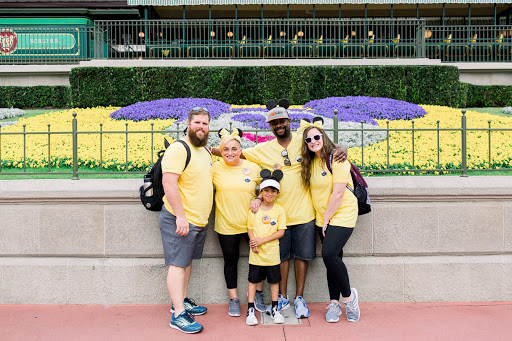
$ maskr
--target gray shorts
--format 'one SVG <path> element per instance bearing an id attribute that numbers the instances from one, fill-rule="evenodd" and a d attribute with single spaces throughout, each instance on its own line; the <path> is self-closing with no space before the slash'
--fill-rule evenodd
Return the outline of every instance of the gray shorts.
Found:
<path id="1" fill-rule="evenodd" d="M 189 233 L 185 236 L 181 236 L 176 233 L 176 216 L 167 211 L 163 206 L 159 218 L 159 224 L 161 232 L 165 260 L 165 264 L 184 268 L 190 266 L 193 259 L 201 259 L 205 242 L 207 227 L 199 227 L 189 223 Z"/>

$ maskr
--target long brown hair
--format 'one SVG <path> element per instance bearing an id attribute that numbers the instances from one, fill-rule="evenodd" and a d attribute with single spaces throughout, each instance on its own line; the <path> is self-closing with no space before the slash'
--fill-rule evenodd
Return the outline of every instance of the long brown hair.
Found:
<path id="1" fill-rule="evenodd" d="M 336 147 L 334 143 L 332 142 L 323 129 L 313 126 L 309 126 L 311 127 L 306 128 L 302 136 L 303 136 L 301 152 L 302 159 L 301 164 L 301 174 L 302 182 L 305 188 L 309 188 L 310 184 L 311 169 L 311 165 L 315 157 L 315 153 L 309 150 L 308 146 L 305 141 L 305 138 L 310 130 L 314 128 L 318 130 L 322 134 L 323 142 L 323 146 L 321 151 L 321 155 L 322 165 L 326 164 L 327 158 Z"/>

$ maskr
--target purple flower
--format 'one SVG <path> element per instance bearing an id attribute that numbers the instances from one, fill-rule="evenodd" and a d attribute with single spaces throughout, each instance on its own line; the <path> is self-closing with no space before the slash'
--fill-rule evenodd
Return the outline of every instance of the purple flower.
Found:
<path id="1" fill-rule="evenodd" d="M 179 121 L 188 119 L 188 112 L 195 107 L 199 107 L 206 108 L 210 113 L 213 120 L 223 113 L 230 112 L 230 105 L 226 103 L 212 99 L 206 98 L 175 98 L 173 99 L 163 99 L 146 102 L 140 102 L 121 108 L 110 115 L 111 119 L 140 121 L 152 119 L 175 119 Z"/>
<path id="2" fill-rule="evenodd" d="M 316 114 L 323 116 L 332 118 L 334 116 L 333 111 L 338 109 L 338 117 L 339 121 L 351 121 L 360 122 L 364 120 L 369 123 L 376 124 L 375 119 L 381 119 L 396 120 L 400 119 L 409 120 L 415 118 L 423 117 L 426 113 L 424 109 L 417 105 L 403 101 L 386 98 L 377 98 L 365 96 L 349 96 L 345 97 L 331 97 L 323 99 L 310 101 L 303 105 L 306 108 L 312 108 Z"/>

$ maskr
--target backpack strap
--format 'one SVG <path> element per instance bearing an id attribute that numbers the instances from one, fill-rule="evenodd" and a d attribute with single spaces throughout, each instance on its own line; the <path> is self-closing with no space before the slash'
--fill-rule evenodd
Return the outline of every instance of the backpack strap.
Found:
<path id="1" fill-rule="evenodd" d="M 183 168 L 183 172 L 187 167 L 190 162 L 191 157 L 191 153 L 190 148 L 186 142 L 182 140 L 176 140 L 176 142 L 179 142 L 185 147 L 187 155 L 184 170 Z"/>
<path id="2" fill-rule="evenodd" d="M 328 155 L 326 162 L 326 166 L 330 173 L 332 174 L 333 155 L 332 153 Z M 352 171 L 353 164 L 351 163 L 351 169 L 350 173 L 355 187 L 355 182 L 354 175 Z M 355 194 L 353 189 L 347 184 L 346 187 L 348 189 L 354 194 Z M 351 162 L 349 161 L 347 160 L 346 162 Z"/>
<path id="3" fill-rule="evenodd" d="M 332 167 L 333 159 L 333 155 L 334 154 L 330 153 L 327 158 L 326 162 L 326 166 L 329 172 L 332 174 Z"/>

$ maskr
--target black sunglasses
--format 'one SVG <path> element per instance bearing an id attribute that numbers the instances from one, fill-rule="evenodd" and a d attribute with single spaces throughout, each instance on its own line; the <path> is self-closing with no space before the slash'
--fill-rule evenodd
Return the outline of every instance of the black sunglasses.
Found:
<path id="1" fill-rule="evenodd" d="M 284 149 L 281 153 L 281 155 L 285 158 L 284 161 L 284 165 L 287 166 L 291 166 L 291 162 L 288 156 L 288 153 L 286 149 Z"/>
<path id="2" fill-rule="evenodd" d="M 315 136 L 305 138 L 306 145 L 307 144 L 309 144 L 314 141 L 312 140 L 319 141 L 322 135 L 323 134 L 316 134 L 318 135 L 313 135 Z"/>

